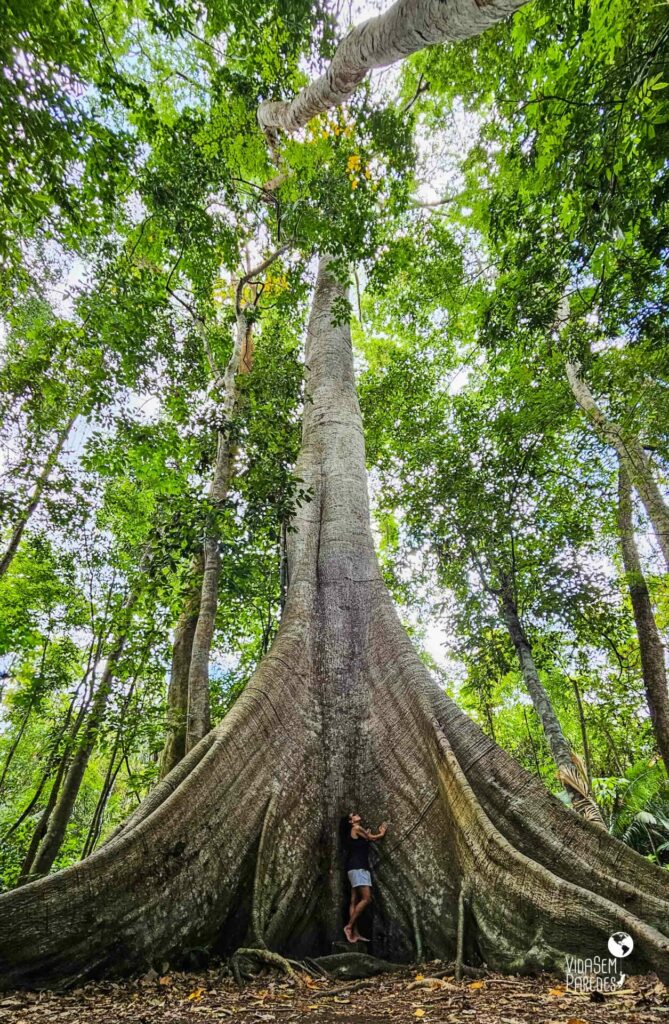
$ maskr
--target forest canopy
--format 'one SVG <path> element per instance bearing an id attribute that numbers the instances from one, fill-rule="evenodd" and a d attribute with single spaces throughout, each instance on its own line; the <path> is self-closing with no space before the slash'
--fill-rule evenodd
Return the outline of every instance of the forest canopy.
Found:
<path id="1" fill-rule="evenodd" d="M 424 664 L 460 708 L 559 799 L 660 867 L 669 866 L 669 702 L 665 653 L 669 626 L 669 365 L 667 255 L 669 28 L 666 5 L 649 0 L 534 0 L 469 39 L 408 50 L 404 60 L 359 76 L 344 100 L 291 125 L 263 123 L 323 73 L 349 29 L 387 6 L 292 0 L 75 0 L 9 0 L 0 14 L 1 277 L 0 890 L 7 890 L 90 856 L 232 710 L 275 638 L 290 587 L 287 549 L 318 495 L 298 466 L 305 398 L 305 338 L 319 255 L 349 284 L 333 301 L 334 327 L 350 321 L 370 484 L 373 535 L 382 575 Z"/>

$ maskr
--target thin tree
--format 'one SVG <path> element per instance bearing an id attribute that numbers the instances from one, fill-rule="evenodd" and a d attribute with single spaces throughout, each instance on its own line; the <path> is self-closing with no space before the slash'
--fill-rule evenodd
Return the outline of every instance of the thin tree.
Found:
<path id="1" fill-rule="evenodd" d="M 669 773 L 669 696 L 664 647 L 656 623 L 649 591 L 643 572 L 634 534 L 632 494 L 631 482 L 622 459 L 619 464 L 618 525 L 623 561 L 638 638 L 642 670 L 647 701 L 658 749 Z"/>
<path id="2" fill-rule="evenodd" d="M 0 557 L 0 578 L 4 576 L 11 564 L 27 526 L 38 507 L 67 440 L 77 419 L 78 412 L 74 412 L 59 432 L 54 445 L 48 455 L 43 467 L 36 480 L 27 505 L 14 525 L 5 550 Z"/>
<path id="3" fill-rule="evenodd" d="M 602 440 L 616 451 L 620 464 L 636 489 L 649 517 L 665 562 L 669 571 L 669 510 L 653 473 L 649 458 L 640 441 L 634 434 L 622 430 L 619 425 L 604 413 L 597 403 L 581 372 L 578 364 L 568 361 L 564 368 L 574 396 Z"/>
<path id="4" fill-rule="evenodd" d="M 230 432 L 230 425 L 237 411 L 239 394 L 238 375 L 250 371 L 252 363 L 252 331 L 251 307 L 256 307 L 259 292 L 248 305 L 243 298 L 246 286 L 270 267 L 290 246 L 286 243 L 240 277 L 235 288 L 235 326 L 233 348 L 225 369 L 221 372 L 208 343 L 206 322 L 196 318 L 214 380 L 221 392 L 220 411 L 222 426 L 217 432 L 217 450 L 208 496 L 212 508 L 203 544 L 202 554 L 194 563 L 194 581 L 175 629 L 168 699 L 168 723 L 161 763 L 161 777 L 165 776 L 210 730 L 209 663 L 215 628 L 220 577 L 219 539 L 216 518 L 227 498 L 232 480 L 235 449 Z"/>

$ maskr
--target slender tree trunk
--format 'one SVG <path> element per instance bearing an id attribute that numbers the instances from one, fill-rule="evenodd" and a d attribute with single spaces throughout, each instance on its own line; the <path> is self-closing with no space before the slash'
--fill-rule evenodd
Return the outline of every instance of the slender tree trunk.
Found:
<path id="1" fill-rule="evenodd" d="M 82 680 L 71 699 L 69 706 L 55 739 L 52 742 L 46 765 L 36 790 L 31 799 L 19 816 L 13 823 L 6 833 L 1 837 L 0 841 L 5 843 L 31 813 L 37 804 L 42 793 L 51 775 L 57 760 L 59 748 L 71 721 L 76 699 L 83 682 Z"/>
<path id="2" fill-rule="evenodd" d="M 55 778 L 50 789 L 46 804 L 33 833 L 30 844 L 23 861 L 17 885 L 23 885 L 30 879 L 33 863 L 41 842 L 48 828 L 51 815 L 56 804 L 64 776 L 70 762 L 71 752 L 88 709 L 89 699 L 87 694 L 70 728 L 69 726 L 77 698 L 91 671 L 90 657 L 95 643 L 94 639 L 90 647 L 87 669 L 72 698 L 61 730 L 54 746 L 50 763 L 45 773 L 45 783 L 48 778 L 58 756 L 58 749 L 64 733 L 69 729 L 66 742 L 59 759 Z"/>
<path id="3" fill-rule="evenodd" d="M 93 696 L 82 736 L 75 750 L 55 806 L 48 821 L 48 826 L 35 855 L 30 873 L 33 878 L 47 873 L 53 865 L 62 844 L 89 761 L 94 749 L 110 696 L 115 673 L 126 644 L 129 625 L 139 592 L 135 589 L 127 596 L 123 609 L 124 622 L 121 631 L 107 657 L 105 667 L 99 684 Z"/>
<path id="4" fill-rule="evenodd" d="M 425 958 L 455 956 L 459 891 L 468 891 L 467 946 L 473 957 L 501 970 L 564 969 L 564 956 L 606 956 L 608 936 L 619 929 L 634 935 L 634 950 L 624 963 L 627 974 L 651 969 L 669 981 L 669 874 L 565 806 L 467 717 L 430 677 L 400 623 L 376 561 L 369 519 L 363 433 L 355 386 L 349 325 L 334 323 L 333 305 L 347 294 L 323 260 L 317 280 L 306 345 L 307 385 L 302 448 L 296 471 L 314 497 L 299 507 L 288 540 L 290 583 L 280 629 L 254 675 L 226 717 L 162 781 L 118 832 L 82 863 L 0 897 L 0 983 L 5 987 L 80 984 L 84 978 L 179 959 L 187 949 L 202 945 L 220 953 L 251 942 L 295 956 L 325 952 L 343 935 L 340 911 L 347 883 L 339 852 L 339 817 L 356 807 L 368 822 L 391 821 L 375 876 L 374 954 L 407 960 L 416 956 L 416 907 L 420 916 L 420 946 Z"/>
<path id="5" fill-rule="evenodd" d="M 194 565 L 196 575 L 192 590 L 186 600 L 186 604 L 176 626 L 173 640 L 171 672 L 167 698 L 168 710 L 166 728 L 166 737 L 161 759 L 160 777 L 164 778 L 186 754 L 186 727 L 188 712 L 188 683 L 193 643 L 199 612 L 202 587 L 202 563 Z"/>
<path id="6" fill-rule="evenodd" d="M 622 553 L 639 644 L 642 670 L 648 706 L 658 749 L 669 773 L 669 697 L 664 649 L 655 619 L 649 592 L 643 573 L 635 540 L 632 513 L 632 490 L 630 478 L 621 459 L 619 469 L 619 489 L 618 522 Z"/>
<path id="7" fill-rule="evenodd" d="M 258 109 L 258 122 L 272 141 L 278 131 L 293 132 L 304 126 L 312 118 L 344 102 L 356 89 L 372 69 L 389 66 L 429 45 L 464 39 L 479 35 L 493 25 L 509 16 L 527 0 L 397 0 L 387 11 L 353 28 L 339 45 L 325 74 L 307 86 L 290 102 L 263 102 Z"/>
<path id="8" fill-rule="evenodd" d="M 92 853 L 99 838 L 102 826 L 102 821 L 105 809 L 123 762 L 123 758 L 117 761 L 116 757 L 118 748 L 119 736 L 117 732 L 109 761 L 102 788 L 98 799 L 81 854 L 81 859 L 84 859 Z"/>
<path id="9" fill-rule="evenodd" d="M 649 459 L 638 438 L 623 432 L 621 428 L 601 411 L 581 373 L 578 365 L 571 362 L 566 362 L 566 373 L 574 395 L 578 403 L 591 421 L 602 440 L 613 447 L 617 454 L 620 462 L 638 493 L 650 520 L 667 567 L 669 570 L 669 511 L 652 471 Z"/>
<path id="10" fill-rule="evenodd" d="M 77 418 L 78 413 L 74 413 L 57 436 L 56 443 L 48 456 L 44 466 L 38 477 L 30 497 L 29 503 L 15 525 L 7 547 L 0 559 L 0 579 L 4 575 L 11 564 L 25 530 L 32 516 L 39 505 L 45 488 L 56 465 L 64 446 Z"/>
<path id="11" fill-rule="evenodd" d="M 590 752 L 583 702 L 580 688 L 577 678 L 572 678 L 572 683 L 577 703 L 582 745 L 583 749 L 587 780 L 589 787 L 591 784 L 592 772 Z"/>
<path id="12" fill-rule="evenodd" d="M 606 827 L 597 805 L 588 791 L 588 781 L 585 772 L 580 773 L 570 745 L 563 732 L 549 696 L 540 681 L 529 640 L 522 625 L 509 582 L 505 580 L 501 590 L 500 601 L 502 614 L 519 659 L 523 679 L 540 720 L 561 780 L 575 810 L 601 826 Z"/>
<path id="13" fill-rule="evenodd" d="M 190 658 L 188 668 L 185 751 L 191 751 L 210 730 L 209 664 L 218 606 L 218 592 L 220 577 L 220 558 L 218 529 L 213 521 L 204 539 L 202 579 L 197 619 L 194 626 L 192 640 L 184 638 L 190 645 Z M 226 425 L 218 434 L 216 459 L 209 494 L 214 514 L 222 507 L 228 495 L 232 476 L 235 451 L 230 432 L 230 425 L 236 412 L 238 400 L 237 375 L 251 372 L 253 360 L 253 322 L 245 311 L 243 292 L 246 285 L 266 270 L 290 246 L 287 242 L 239 279 L 235 299 L 235 331 L 233 349 L 221 381 L 222 387 L 221 412 Z M 215 370 L 213 359 L 210 355 L 211 367 Z"/>
<path id="14" fill-rule="evenodd" d="M 555 762 L 558 768 L 572 765 L 571 747 L 563 732 L 549 696 L 539 679 L 530 644 L 519 617 L 514 598 L 507 585 L 502 589 L 501 608 L 503 617 L 518 657 L 524 682 L 540 720 Z"/>
<path id="15" fill-rule="evenodd" d="M 218 591 L 220 576 L 219 530 L 213 525 L 204 540 L 204 565 L 198 617 L 193 636 L 188 679 L 188 700 L 185 751 L 190 751 L 210 730 L 209 664 L 218 606 Z M 223 378 L 223 395 L 221 411 L 227 426 L 218 434 L 216 459 L 209 494 L 209 499 L 215 512 L 223 506 L 229 492 L 234 454 L 229 427 L 237 409 L 238 393 L 236 380 L 244 352 L 250 352 L 249 345 L 250 325 L 242 310 L 238 310 L 233 351 Z"/>
<path id="16" fill-rule="evenodd" d="M 30 843 L 22 864 L 17 886 L 23 885 L 33 877 L 33 866 L 41 843 L 47 832 L 53 811 L 56 805 L 62 783 L 69 761 L 65 752 L 60 763 L 45 806 L 31 838 Z"/>
<path id="17" fill-rule="evenodd" d="M 103 785 L 93 816 L 81 855 L 82 859 L 89 855 L 95 847 L 100 835 L 105 808 L 110 797 L 123 761 L 123 755 L 117 762 L 117 754 L 121 740 L 129 705 L 135 690 L 137 679 L 142 671 L 148 650 L 146 651 L 131 682 L 123 702 L 122 708 L 115 734 L 113 747 Z"/>

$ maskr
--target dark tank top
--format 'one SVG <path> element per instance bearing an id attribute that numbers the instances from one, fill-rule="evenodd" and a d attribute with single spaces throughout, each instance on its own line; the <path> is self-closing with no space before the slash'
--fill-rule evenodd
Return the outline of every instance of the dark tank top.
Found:
<path id="1" fill-rule="evenodd" d="M 348 844 L 348 850 L 346 866 L 346 870 L 361 869 L 369 870 L 369 841 L 362 837 L 351 838 L 349 831 Z"/>

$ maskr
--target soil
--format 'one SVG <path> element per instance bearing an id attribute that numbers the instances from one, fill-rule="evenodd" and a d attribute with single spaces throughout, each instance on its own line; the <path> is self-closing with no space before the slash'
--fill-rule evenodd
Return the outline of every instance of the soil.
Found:
<path id="1" fill-rule="evenodd" d="M 267 968 L 240 989 L 225 965 L 198 972 L 170 972 L 160 975 L 152 971 L 140 978 L 115 982 L 95 982 L 65 993 L 23 991 L 0 994 L 0 1022 L 18 1024 L 115 1024 L 131 1020 L 135 1024 L 203 1024 L 230 1020 L 245 1023 L 311 1021 L 315 1024 L 410 1024 L 415 1021 L 490 1024 L 669 1024 L 669 989 L 653 975 L 629 977 L 615 993 L 576 993 L 566 990 L 564 978 L 544 974 L 528 977 L 481 972 L 482 976 L 455 982 L 451 965 L 437 960 L 362 981 L 317 980 L 297 970 L 296 981 Z"/>

